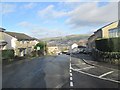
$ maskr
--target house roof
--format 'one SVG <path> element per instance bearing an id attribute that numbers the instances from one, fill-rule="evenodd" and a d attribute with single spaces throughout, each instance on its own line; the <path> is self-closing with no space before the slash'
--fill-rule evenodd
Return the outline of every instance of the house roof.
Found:
<path id="1" fill-rule="evenodd" d="M 98 30 L 94 32 L 95 33 L 91 35 L 88 39 L 89 39 L 94 36 L 94 34 L 106 27 L 116 22 L 118 22 L 118 27 L 120 27 L 120 20 L 116 21 L 115 21 L 102 27 L 98 29 Z"/>
<path id="2" fill-rule="evenodd" d="M 93 33 L 96 33 L 106 27 L 116 22 L 118 22 L 118 26 L 120 26 L 120 21 L 119 23 L 120 19 L 119 21 L 115 21 L 104 26 L 100 28 L 96 31 Z"/>
<path id="3" fill-rule="evenodd" d="M 10 32 L 4 32 L 12 36 L 13 37 L 17 38 L 19 40 L 35 40 L 35 38 L 33 38 L 23 33 Z"/>
<path id="4" fill-rule="evenodd" d="M 5 32 L 3 31 L 7 30 L 1 27 L 0 28 L 0 32 Z"/>
<path id="5" fill-rule="evenodd" d="M 8 43 L 6 41 L 2 40 L 0 40 L 0 46 L 4 46 Z"/>
<path id="6" fill-rule="evenodd" d="M 95 36 L 95 34 L 93 34 L 87 39 L 89 39 Z"/>
<path id="7" fill-rule="evenodd" d="M 118 22 L 118 27 L 120 27 L 120 19 Z"/>

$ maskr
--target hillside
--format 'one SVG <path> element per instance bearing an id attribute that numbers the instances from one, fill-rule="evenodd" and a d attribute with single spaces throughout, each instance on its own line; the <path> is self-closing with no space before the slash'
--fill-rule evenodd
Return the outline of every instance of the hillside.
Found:
<path id="1" fill-rule="evenodd" d="M 69 45 L 75 42 L 77 42 L 81 40 L 88 40 L 86 39 L 90 36 L 88 35 L 83 35 L 77 34 L 79 35 L 71 35 L 60 37 L 47 38 L 41 39 L 39 40 L 46 41 L 48 44 L 53 45 Z"/>

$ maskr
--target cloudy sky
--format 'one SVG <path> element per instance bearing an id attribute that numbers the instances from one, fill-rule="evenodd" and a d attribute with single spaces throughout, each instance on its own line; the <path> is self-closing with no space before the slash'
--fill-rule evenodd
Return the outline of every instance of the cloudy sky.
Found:
<path id="1" fill-rule="evenodd" d="M 52 37 L 69 35 L 74 34 L 90 34 L 101 27 L 112 22 L 116 21 L 118 18 L 118 3 L 116 2 L 105 2 L 98 0 L 95 1 L 97 2 L 76 2 L 79 0 L 69 0 L 72 2 L 2 2 L 0 6 L 2 6 L 0 9 L 2 22 L 0 22 L 0 27 L 2 27 L 6 29 L 6 31 L 20 32 L 25 33 L 31 36 L 38 38 Z"/>

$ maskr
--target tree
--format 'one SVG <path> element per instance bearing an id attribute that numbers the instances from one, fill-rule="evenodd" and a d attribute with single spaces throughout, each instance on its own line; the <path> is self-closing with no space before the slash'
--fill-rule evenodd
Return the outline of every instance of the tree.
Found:
<path id="1" fill-rule="evenodd" d="M 40 54 L 44 55 L 46 53 L 47 49 L 47 44 L 44 42 L 40 42 L 37 44 L 36 45 L 34 48 L 35 49 L 38 51 L 38 55 L 42 55 Z M 37 50 L 38 46 L 40 49 L 41 50 Z M 44 54 L 44 52 L 45 52 L 45 53 Z"/>

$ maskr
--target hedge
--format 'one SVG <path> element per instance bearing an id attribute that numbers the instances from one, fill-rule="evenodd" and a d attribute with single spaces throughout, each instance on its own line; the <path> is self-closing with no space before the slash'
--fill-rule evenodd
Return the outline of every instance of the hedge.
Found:
<path id="1" fill-rule="evenodd" d="M 14 50 L 10 49 L 11 50 L 2 50 L 2 59 L 10 59 L 14 58 Z"/>
<path id="2" fill-rule="evenodd" d="M 104 52 L 120 52 L 120 37 L 116 38 L 112 38 L 104 39 L 100 39 L 95 41 L 96 49 L 97 49 Z"/>

